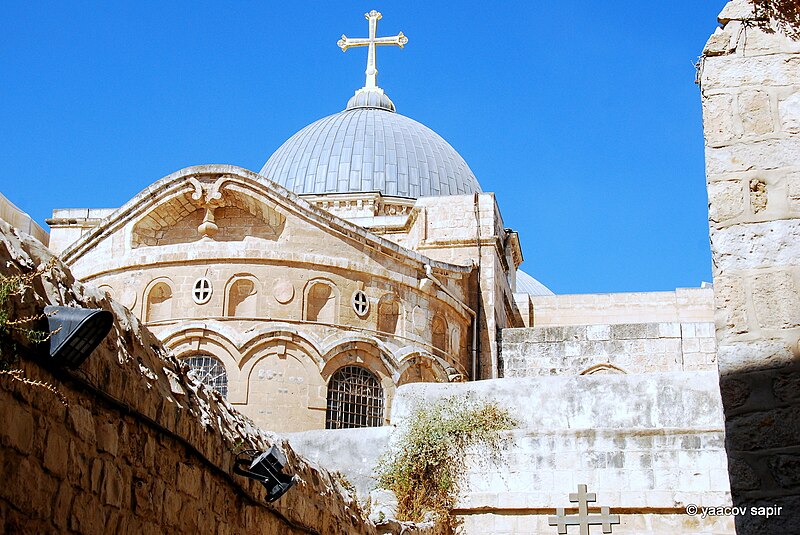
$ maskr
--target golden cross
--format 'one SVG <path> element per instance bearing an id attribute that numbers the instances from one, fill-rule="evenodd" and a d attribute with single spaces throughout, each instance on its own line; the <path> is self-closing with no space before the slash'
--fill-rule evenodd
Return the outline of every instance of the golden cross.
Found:
<path id="1" fill-rule="evenodd" d="M 382 17 L 381 13 L 375 10 L 365 14 L 365 18 L 369 21 L 369 38 L 348 38 L 343 34 L 341 39 L 337 43 L 343 52 L 350 48 L 357 47 L 368 46 L 368 52 L 365 88 L 368 89 L 373 89 L 377 88 L 376 77 L 377 79 L 376 55 L 375 50 L 378 45 L 394 45 L 403 48 L 408 41 L 407 37 L 400 31 L 396 36 L 386 37 L 377 37 L 377 23 Z"/>

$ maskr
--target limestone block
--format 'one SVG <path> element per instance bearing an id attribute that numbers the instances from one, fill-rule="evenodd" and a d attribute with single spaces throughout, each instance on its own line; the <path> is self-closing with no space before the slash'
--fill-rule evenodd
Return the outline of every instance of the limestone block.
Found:
<path id="1" fill-rule="evenodd" d="M 757 170 L 769 170 L 795 166 L 800 162 L 800 139 L 789 138 L 791 139 L 771 139 L 750 143 L 738 143 L 734 145 L 719 147 L 706 147 L 706 166 L 708 176 L 714 178 L 733 173 Z"/>
<path id="2" fill-rule="evenodd" d="M 791 273 L 784 271 L 766 273 L 755 277 L 752 282 L 753 290 L 752 297 L 756 316 L 761 327 L 776 328 L 790 328 L 800 326 L 800 296 Z"/>
<path id="3" fill-rule="evenodd" d="M 112 461 L 105 465 L 103 473 L 104 475 L 101 496 L 103 503 L 116 507 L 120 507 L 125 496 L 125 483 L 119 469 Z"/>
<path id="4" fill-rule="evenodd" d="M 709 219 L 714 222 L 722 222 L 736 217 L 742 214 L 745 208 L 744 191 L 742 182 L 737 180 L 713 182 L 708 184 L 709 207 Z"/>
<path id="5" fill-rule="evenodd" d="M 779 112 L 782 131 L 789 133 L 800 133 L 800 90 L 779 102 Z"/>
<path id="6" fill-rule="evenodd" d="M 22 410 L 7 413 L 7 420 L 0 427 L 0 433 L 4 438 L 3 443 L 9 445 L 24 454 L 30 453 L 33 445 L 34 429 L 34 418 L 30 412 Z"/>
<path id="7" fill-rule="evenodd" d="M 781 455 L 777 455 L 769 460 L 769 466 L 773 477 L 780 487 L 788 489 L 800 485 L 800 455 L 792 454 L 785 454 Z"/>
<path id="8" fill-rule="evenodd" d="M 662 323 L 658 324 L 658 329 L 659 337 L 664 338 L 680 338 L 681 334 L 681 327 L 679 323 L 675 322 L 671 322 L 669 323 Z"/>
<path id="9" fill-rule="evenodd" d="M 735 48 L 734 41 L 732 38 L 732 33 L 730 29 L 717 28 L 712 36 L 710 37 L 703 50 L 703 56 L 716 56 L 728 54 Z"/>
<path id="10" fill-rule="evenodd" d="M 704 90 L 724 88 L 731 88 L 749 86 L 781 86 L 800 85 L 800 57 L 796 57 L 781 55 L 767 55 L 755 57 L 745 57 L 737 55 L 729 55 L 707 58 L 703 65 L 702 80 L 702 86 Z"/>
<path id="11" fill-rule="evenodd" d="M 776 399 L 786 403 L 797 403 L 800 399 L 800 374 L 796 370 L 781 375 L 774 379 L 773 384 L 773 393 Z"/>
<path id="12" fill-rule="evenodd" d="M 119 437 L 115 425 L 111 423 L 106 423 L 97 426 L 96 432 L 97 440 L 97 445 L 99 450 L 108 452 L 115 456 L 117 455 Z"/>
<path id="13" fill-rule="evenodd" d="M 794 358 L 790 347 L 781 339 L 765 339 L 762 340 L 720 343 L 718 350 L 719 369 L 722 375 L 772 368 L 784 367 L 792 363 Z"/>
<path id="14" fill-rule="evenodd" d="M 754 4 L 749 0 L 732 0 L 725 5 L 718 16 L 718 21 L 724 25 L 733 20 L 749 20 L 755 18 L 755 11 Z"/>
<path id="15" fill-rule="evenodd" d="M 745 134 L 758 134 L 762 135 L 774 131 L 770 103 L 770 97 L 768 93 L 764 91 L 744 91 L 738 97 L 738 111 L 744 130 Z"/>
<path id="16" fill-rule="evenodd" d="M 717 325 L 722 329 L 732 333 L 740 333 L 747 332 L 748 325 L 746 293 L 744 287 L 744 283 L 741 277 L 719 275 L 714 282 L 714 295 L 716 302 Z"/>
<path id="17" fill-rule="evenodd" d="M 735 271 L 769 266 L 773 267 L 791 265 L 797 265 L 800 260 L 800 220 L 794 219 L 735 225 L 712 232 L 712 248 L 718 272 Z"/>
<path id="18" fill-rule="evenodd" d="M 85 441 L 91 443 L 95 443 L 95 424 L 91 412 L 80 405 L 72 404 L 68 410 L 68 415 L 70 423 L 74 431 Z"/>
<path id="19" fill-rule="evenodd" d="M 704 131 L 708 142 L 716 143 L 728 141 L 739 136 L 734 118 L 734 97 L 730 94 L 711 94 L 704 97 L 703 102 L 703 117 Z"/>
<path id="20" fill-rule="evenodd" d="M 64 477 L 68 471 L 69 451 L 69 445 L 66 437 L 54 429 L 51 429 L 47 436 L 44 454 L 44 466 L 52 473 L 60 477 Z"/>
<path id="21" fill-rule="evenodd" d="M 793 446 L 800 442 L 800 407 L 796 406 L 777 409 L 739 416 L 729 417 L 727 421 L 726 432 L 729 443 L 735 444 L 738 451 L 750 451 Z"/>
<path id="22" fill-rule="evenodd" d="M 800 212 L 800 173 L 791 173 L 786 176 L 787 187 L 788 203 L 790 211 Z"/>

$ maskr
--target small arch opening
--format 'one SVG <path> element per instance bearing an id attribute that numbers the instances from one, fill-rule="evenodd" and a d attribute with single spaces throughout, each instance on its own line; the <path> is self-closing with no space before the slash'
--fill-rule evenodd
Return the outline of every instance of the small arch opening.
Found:
<path id="1" fill-rule="evenodd" d="M 168 284 L 164 282 L 159 282 L 152 287 L 147 296 L 146 301 L 146 322 L 153 322 L 170 319 L 172 315 L 172 303 L 173 295 L 172 290 Z"/>
<path id="2" fill-rule="evenodd" d="M 312 284 L 307 293 L 306 318 L 309 321 L 314 321 L 326 323 L 335 323 L 336 311 L 336 294 L 333 287 L 327 283 L 317 282 Z"/>
<path id="3" fill-rule="evenodd" d="M 228 295 L 228 317 L 255 317 L 258 315 L 257 306 L 258 292 L 255 282 L 245 278 L 234 281 L 229 290 Z"/>
<path id="4" fill-rule="evenodd" d="M 438 314 L 434 316 L 432 323 L 432 345 L 437 349 L 443 352 L 447 352 L 448 340 L 448 336 L 447 323 L 441 315 Z"/>
<path id="5" fill-rule="evenodd" d="M 398 330 L 400 317 L 400 303 L 398 298 L 393 295 L 388 295 L 381 298 L 378 305 L 378 321 L 377 330 L 383 332 L 393 334 L 399 334 Z"/>

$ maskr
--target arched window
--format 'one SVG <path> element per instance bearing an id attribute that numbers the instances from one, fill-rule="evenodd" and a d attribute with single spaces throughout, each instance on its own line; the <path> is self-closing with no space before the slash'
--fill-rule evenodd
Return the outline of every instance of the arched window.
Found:
<path id="1" fill-rule="evenodd" d="M 164 282 L 159 282 L 152 287 L 149 292 L 146 299 L 146 322 L 152 322 L 169 319 L 172 317 L 172 290 L 168 284 Z"/>
<path id="2" fill-rule="evenodd" d="M 447 352 L 447 344 L 448 338 L 447 325 L 444 319 L 441 315 L 435 315 L 432 321 L 432 345 L 436 348 L 443 352 Z"/>
<path id="3" fill-rule="evenodd" d="M 224 365 L 218 360 L 211 356 L 203 354 L 198 354 L 187 357 L 182 360 L 192 368 L 189 374 L 207 386 L 215 390 L 225 397 L 227 396 L 228 384 L 227 374 Z"/>
<path id="4" fill-rule="evenodd" d="M 331 285 L 321 282 L 317 282 L 312 284 L 307 293 L 306 314 L 306 320 L 327 323 L 335 323 L 336 315 L 336 293 L 334 289 Z"/>
<path id="5" fill-rule="evenodd" d="M 395 295 L 389 294 L 381 298 L 378 305 L 378 326 L 377 330 L 385 333 L 398 334 L 398 327 L 400 315 L 400 305 L 399 300 Z"/>
<path id="6" fill-rule="evenodd" d="M 235 281 L 231 284 L 228 295 L 228 316 L 235 317 L 253 317 L 257 316 L 257 306 L 258 292 L 255 284 L 252 280 L 243 278 Z"/>
<path id="7" fill-rule="evenodd" d="M 349 365 L 341 368 L 334 373 L 330 379 L 328 386 L 326 421 L 326 429 L 356 428 L 365 427 L 375 427 L 383 425 L 383 417 L 384 407 L 383 390 L 376 376 L 363 367 Z"/>

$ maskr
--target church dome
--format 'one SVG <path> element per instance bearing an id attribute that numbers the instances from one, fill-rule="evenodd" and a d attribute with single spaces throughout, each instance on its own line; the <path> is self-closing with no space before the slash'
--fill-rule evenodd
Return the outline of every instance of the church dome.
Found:
<path id="1" fill-rule="evenodd" d="M 389 107 L 391 101 L 378 95 L 357 95 L 351 101 L 345 111 L 323 118 L 305 127 L 288 139 L 267 161 L 259 173 L 295 193 L 304 194 L 348 193 L 378 191 L 384 195 L 413 198 L 419 197 L 470 194 L 481 191 L 477 179 L 465 161 L 452 146 L 432 130 L 418 122 L 392 111 Z"/>
<path id="2" fill-rule="evenodd" d="M 515 293 L 523 293 L 535 296 L 540 296 L 555 295 L 551 290 L 527 273 L 521 270 L 516 270 L 516 288 Z"/>

